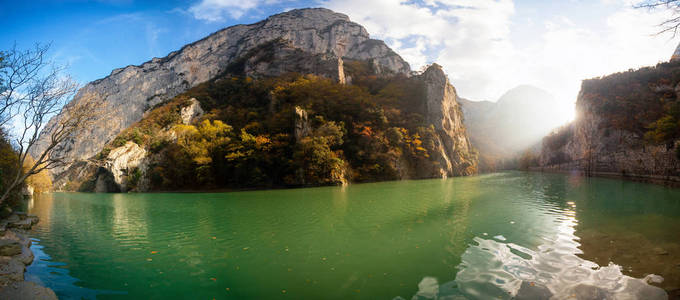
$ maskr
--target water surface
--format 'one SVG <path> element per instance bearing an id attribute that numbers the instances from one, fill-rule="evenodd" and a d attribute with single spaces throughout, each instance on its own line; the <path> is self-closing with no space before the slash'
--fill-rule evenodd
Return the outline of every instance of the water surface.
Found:
<path id="1" fill-rule="evenodd" d="M 512 172 L 442 180 L 403 181 L 318 188 L 202 194 L 105 194 L 59 193 L 38 197 L 30 203 L 30 211 L 42 219 L 32 232 L 36 262 L 28 268 L 27 278 L 53 288 L 61 299 L 277 299 L 386 299 L 419 297 L 423 299 L 534 298 L 541 296 L 602 295 L 641 297 L 663 296 L 663 290 L 648 286 L 641 278 L 651 281 L 666 279 L 659 285 L 669 291 L 680 288 L 680 190 L 632 182 L 554 174 Z"/>

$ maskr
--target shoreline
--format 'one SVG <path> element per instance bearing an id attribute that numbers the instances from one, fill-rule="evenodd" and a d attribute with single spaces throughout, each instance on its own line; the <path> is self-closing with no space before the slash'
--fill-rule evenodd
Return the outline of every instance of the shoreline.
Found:
<path id="1" fill-rule="evenodd" d="M 581 176 L 588 177 L 595 177 L 615 179 L 620 179 L 628 181 L 646 183 L 665 186 L 665 187 L 680 188 L 680 177 L 674 176 L 653 175 L 635 174 L 631 174 L 615 172 L 604 172 L 592 171 L 589 176 L 584 170 L 574 169 L 555 169 L 543 167 L 532 167 L 527 171 L 545 173 L 553 173 L 570 174 L 577 173 Z"/>
<path id="2" fill-rule="evenodd" d="M 0 221 L 0 299 L 13 299 L 17 300 L 30 299 L 40 299 L 51 300 L 58 299 L 53 290 L 30 281 L 25 281 L 25 277 L 26 267 L 32 264 L 35 258 L 33 253 L 30 248 L 32 243 L 27 231 L 39 222 L 39 217 L 32 215 L 27 215 L 26 213 L 14 212 L 7 218 Z"/>

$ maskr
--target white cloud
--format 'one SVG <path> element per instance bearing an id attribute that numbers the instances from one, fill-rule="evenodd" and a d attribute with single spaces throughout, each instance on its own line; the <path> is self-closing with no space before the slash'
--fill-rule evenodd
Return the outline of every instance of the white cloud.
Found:
<path id="1" fill-rule="evenodd" d="M 426 0 L 423 5 L 414 1 L 384 0 L 327 0 L 320 3 L 334 10 L 348 14 L 352 20 L 364 25 L 373 36 L 385 40 L 416 69 L 429 62 L 436 62 L 444 66 L 451 80 L 462 96 L 474 99 L 494 101 L 507 90 L 520 84 L 532 84 L 552 92 L 565 106 L 565 114 L 569 114 L 583 79 L 653 64 L 669 58 L 676 44 L 667 37 L 652 36 L 656 24 L 668 16 L 668 12 L 631 9 L 631 0 L 608 0 L 604 3 L 590 2 L 572 2 L 569 11 L 539 11 L 530 17 L 532 25 L 528 27 L 526 13 L 513 20 L 517 8 L 512 0 Z M 598 15 L 587 20 L 578 19 L 587 10 L 594 10 Z"/>
<path id="2" fill-rule="evenodd" d="M 219 22 L 225 20 L 225 14 L 228 14 L 231 18 L 238 19 L 247 11 L 256 7 L 263 1 L 257 0 L 202 0 L 201 2 L 189 8 L 189 12 L 192 13 L 195 18 L 211 22 Z"/>
<path id="3" fill-rule="evenodd" d="M 365 26 L 372 36 L 384 40 L 416 70 L 429 63 L 436 62 L 444 66 L 452 82 L 463 97 L 479 100 L 496 100 L 506 91 L 520 84 L 532 84 L 552 92 L 565 106 L 565 111 L 570 111 L 583 79 L 653 64 L 668 59 L 675 47 L 675 41 L 670 41 L 668 36 L 653 36 L 657 24 L 669 16 L 667 11 L 632 10 L 632 0 L 571 1 L 567 6 L 551 5 L 545 6 L 516 3 L 511 0 L 427 0 L 415 1 L 393 0 L 316 0 L 318 4 L 349 15 L 352 20 Z M 210 22 L 222 22 L 227 18 L 238 19 L 246 14 L 251 15 L 262 12 L 262 6 L 285 3 L 301 3 L 295 0 L 201 0 L 186 11 L 198 19 Z"/>
<path id="4" fill-rule="evenodd" d="M 427 63 L 436 62 L 443 65 L 457 88 L 468 86 L 462 81 L 474 83 L 475 87 L 462 88 L 468 92 L 464 95 L 482 96 L 489 93 L 475 92 L 485 90 L 492 82 L 489 78 L 500 63 L 512 53 L 512 46 L 509 41 L 510 25 L 509 19 L 514 11 L 514 3 L 509 0 L 460 0 L 426 1 L 424 6 L 411 2 L 388 0 L 363 1 L 359 0 L 330 0 L 322 3 L 331 9 L 348 14 L 355 21 L 365 26 L 373 36 L 384 39 L 411 64 L 413 69 L 418 69 Z"/>

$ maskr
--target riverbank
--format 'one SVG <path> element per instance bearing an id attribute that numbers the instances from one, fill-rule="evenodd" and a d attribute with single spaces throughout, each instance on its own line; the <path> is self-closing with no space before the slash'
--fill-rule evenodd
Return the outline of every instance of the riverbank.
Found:
<path id="1" fill-rule="evenodd" d="M 30 249 L 31 241 L 27 236 L 27 231 L 39 222 L 39 217 L 16 212 L 0 222 L 0 264 L 0 299 L 11 299 L 15 300 L 30 299 L 38 299 L 51 300 L 58 299 L 55 293 L 50 289 L 39 285 L 33 282 L 24 281 L 24 275 L 27 266 L 31 264 L 34 259 L 34 255 Z"/>
<path id="2" fill-rule="evenodd" d="M 590 176 L 606 178 L 621 179 L 630 181 L 655 184 L 676 188 L 680 188 L 680 177 L 676 176 L 651 175 L 647 174 L 619 173 L 621 172 L 605 172 L 593 171 L 586 175 L 586 173 L 583 169 L 567 168 L 561 168 L 558 166 L 553 166 L 549 167 L 535 167 L 529 168 L 529 171 L 536 172 L 558 173 L 567 174 L 576 174 L 584 176 Z"/>

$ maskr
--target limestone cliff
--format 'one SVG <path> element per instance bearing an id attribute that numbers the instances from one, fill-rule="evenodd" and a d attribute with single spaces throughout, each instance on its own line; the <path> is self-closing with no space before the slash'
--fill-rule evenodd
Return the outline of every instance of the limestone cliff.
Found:
<path id="1" fill-rule="evenodd" d="M 201 40 L 185 46 L 163 58 L 155 58 L 139 66 L 130 66 L 113 70 L 109 76 L 89 83 L 82 88 L 71 102 L 95 101 L 101 104 L 97 122 L 80 135 L 71 137 L 57 155 L 64 155 L 68 160 L 81 161 L 88 159 L 99 152 L 103 146 L 123 130 L 141 119 L 149 109 L 174 97 L 190 88 L 224 73 L 237 72 L 252 76 L 273 76 L 292 71 L 319 74 L 342 80 L 342 58 L 367 61 L 383 74 L 397 73 L 408 74 L 410 70 L 409 65 L 381 41 L 373 40 L 362 26 L 350 21 L 347 16 L 323 8 L 294 10 L 273 16 L 254 24 L 233 26 L 216 32 Z M 54 125 L 61 116 L 55 116 L 41 133 L 41 139 L 49 136 Z M 34 156 L 45 147 L 40 143 L 31 151 Z M 52 171 L 57 175 L 68 169 L 68 165 Z"/>
<path id="2" fill-rule="evenodd" d="M 455 89 L 450 83 L 441 66 L 433 63 L 420 77 L 425 83 L 426 88 L 425 109 L 427 122 L 433 125 L 438 135 L 436 143 L 437 151 L 433 154 L 439 162 L 439 169 L 430 176 L 439 177 L 470 175 L 477 172 L 477 155 L 475 150 L 471 147 L 463 120 L 462 112 Z"/>
<path id="3" fill-rule="evenodd" d="M 577 117 L 574 122 L 557 130 L 543 140 L 542 149 L 537 161 L 537 169 L 576 172 L 595 175 L 614 175 L 635 177 L 645 179 L 669 181 L 680 181 L 680 123 L 677 119 L 680 105 L 680 79 L 675 76 L 680 68 L 679 63 L 663 63 L 653 67 L 644 68 L 584 81 L 576 103 Z M 654 133 L 655 124 L 664 124 Z"/>

